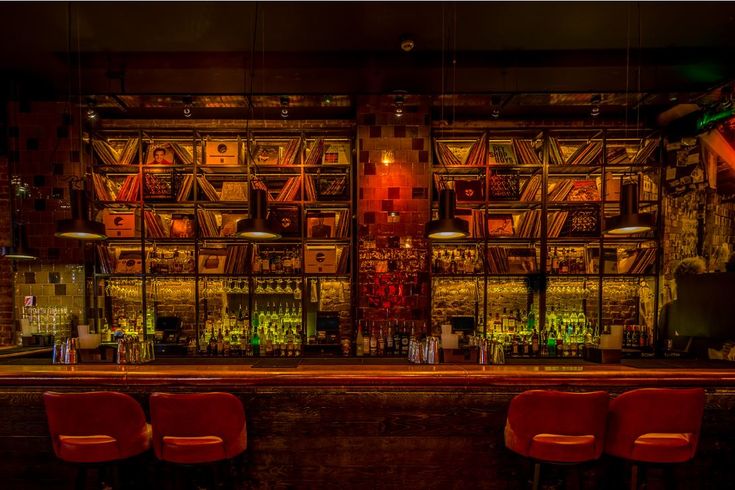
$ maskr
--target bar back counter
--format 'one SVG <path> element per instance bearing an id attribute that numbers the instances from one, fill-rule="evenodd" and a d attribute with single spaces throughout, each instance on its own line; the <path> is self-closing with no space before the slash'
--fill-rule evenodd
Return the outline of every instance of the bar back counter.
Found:
<path id="1" fill-rule="evenodd" d="M 0 446 L 3 488 L 64 488 L 73 482 L 73 469 L 56 460 L 52 452 L 42 400 L 43 391 L 113 390 L 128 393 L 138 400 L 148 414 L 148 397 L 153 392 L 190 392 L 223 391 L 235 394 L 242 400 L 247 416 L 248 448 L 241 488 L 303 488 L 524 488 L 529 464 L 504 448 L 503 431 L 509 400 L 518 393 L 534 388 L 576 391 L 606 390 L 613 397 L 627 390 L 642 387 L 705 387 L 707 398 L 700 445 L 694 461 L 674 467 L 678 488 L 726 487 L 735 475 L 731 462 L 735 456 L 735 370 L 725 364 L 701 369 L 696 361 L 637 361 L 636 367 L 626 364 L 606 366 L 580 362 L 533 364 L 518 363 L 499 366 L 455 365 L 410 365 L 396 361 L 378 365 L 355 359 L 349 366 L 334 359 L 270 360 L 246 364 L 153 364 L 138 366 L 90 364 L 69 365 L 0 365 Z M 583 470 L 582 488 L 620 488 L 625 472 L 621 463 L 606 457 Z M 144 470 L 155 473 L 154 457 L 149 456 Z M 656 469 L 651 470 L 651 489 L 658 483 Z M 109 413 L 110 425 L 126 414 Z"/>

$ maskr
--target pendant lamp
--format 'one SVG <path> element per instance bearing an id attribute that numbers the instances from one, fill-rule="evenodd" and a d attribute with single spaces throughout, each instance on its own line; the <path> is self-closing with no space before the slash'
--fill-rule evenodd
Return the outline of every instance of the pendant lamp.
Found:
<path id="1" fill-rule="evenodd" d="M 638 204 L 638 183 L 632 181 L 624 182 L 621 177 L 620 196 L 620 214 L 606 220 L 605 233 L 613 235 L 624 235 L 648 232 L 653 228 L 654 222 L 653 216 L 649 213 L 640 213 Z"/>
<path id="2" fill-rule="evenodd" d="M 71 219 L 66 219 L 58 221 L 57 226 L 56 237 L 66 238 L 80 240 L 102 240 L 106 239 L 105 229 L 104 224 L 89 219 L 89 208 L 85 190 L 71 187 L 70 191 L 71 209 L 72 215 Z"/>
<path id="3" fill-rule="evenodd" d="M 27 240 L 27 235 L 25 230 L 25 226 L 21 223 L 16 223 L 13 228 L 12 238 L 13 242 L 11 247 L 6 247 L 3 251 L 3 256 L 8 259 L 20 261 L 29 261 L 37 259 L 37 255 L 29 248 Z"/>
<path id="4" fill-rule="evenodd" d="M 427 224 L 426 231 L 426 236 L 430 239 L 444 240 L 466 238 L 469 234 L 469 224 L 465 221 L 455 217 L 455 212 L 456 202 L 454 189 L 444 189 L 440 191 L 439 202 L 439 216 L 437 220 L 432 220 Z"/>
<path id="5" fill-rule="evenodd" d="M 267 196 L 266 191 L 259 189 L 254 189 L 250 188 L 249 211 L 249 217 L 238 222 L 237 227 L 237 235 L 244 238 L 255 241 L 276 240 L 281 238 L 281 234 L 270 227 L 266 219 L 267 211 Z"/>

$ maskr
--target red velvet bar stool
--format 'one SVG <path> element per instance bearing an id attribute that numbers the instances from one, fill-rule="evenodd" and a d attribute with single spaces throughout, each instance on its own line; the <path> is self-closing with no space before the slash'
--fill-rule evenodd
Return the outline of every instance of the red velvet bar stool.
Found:
<path id="1" fill-rule="evenodd" d="M 544 390 L 532 390 L 521 393 L 512 399 L 509 407 L 505 429 L 505 443 L 507 448 L 534 461 L 533 490 L 539 489 L 541 463 L 555 463 L 559 464 L 580 463 L 596 460 L 600 457 L 604 446 L 605 425 L 609 399 L 608 393 L 602 391 L 579 393 Z"/>
<path id="2" fill-rule="evenodd" d="M 626 392 L 611 401 L 608 418 L 605 453 L 632 462 L 631 480 L 630 489 L 636 489 L 638 482 L 638 463 L 651 463 L 658 464 L 681 463 L 691 460 L 695 455 L 699 438 L 704 409 L 705 393 L 702 388 L 684 389 L 645 388 Z"/>
<path id="3" fill-rule="evenodd" d="M 211 392 L 186 394 L 154 393 L 150 396 L 150 409 L 153 432 L 153 446 L 156 457 L 165 462 L 189 465 L 230 461 L 245 452 L 247 446 L 246 422 L 244 409 L 239 399 L 230 393 Z"/>
<path id="4" fill-rule="evenodd" d="M 128 395 L 116 392 L 64 393 L 46 392 L 43 396 L 54 453 L 63 461 L 78 464 L 78 471 L 76 487 L 80 490 L 85 485 L 87 467 L 109 462 L 121 461 L 141 454 L 150 448 L 151 436 L 150 426 L 146 422 L 145 415 L 139 403 Z"/>

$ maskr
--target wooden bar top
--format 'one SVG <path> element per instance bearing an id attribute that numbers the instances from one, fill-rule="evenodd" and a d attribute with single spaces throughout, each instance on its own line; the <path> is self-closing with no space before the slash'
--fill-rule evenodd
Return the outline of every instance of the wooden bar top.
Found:
<path id="1" fill-rule="evenodd" d="M 715 368 L 685 368 L 677 364 L 668 368 L 663 361 L 652 361 L 654 367 L 618 365 L 576 364 L 513 364 L 488 366 L 443 364 L 437 365 L 410 365 L 406 364 L 372 365 L 306 365 L 294 363 L 293 367 L 254 367 L 248 364 L 166 364 L 126 365 L 104 364 L 52 365 L 0 365 L 0 386 L 147 385 L 302 387 L 316 386 L 409 387 L 448 387 L 469 389 L 493 386 L 679 386 L 735 386 L 735 365 Z"/>

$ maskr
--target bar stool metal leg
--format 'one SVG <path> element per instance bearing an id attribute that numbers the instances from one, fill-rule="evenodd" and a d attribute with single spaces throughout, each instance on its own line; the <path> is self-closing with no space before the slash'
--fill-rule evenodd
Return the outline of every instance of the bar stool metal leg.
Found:
<path id="1" fill-rule="evenodd" d="M 540 473 L 541 465 L 538 461 L 534 465 L 533 474 L 533 478 L 532 489 L 534 490 L 538 490 L 539 486 L 540 478 Z"/>
<path id="2" fill-rule="evenodd" d="M 630 489 L 633 490 L 637 490 L 638 482 L 638 475 L 639 469 L 638 465 L 634 463 L 633 465 L 632 463 L 631 474 Z"/>

